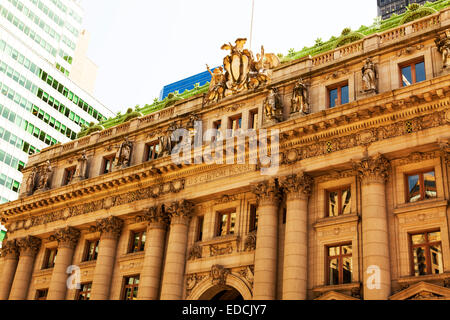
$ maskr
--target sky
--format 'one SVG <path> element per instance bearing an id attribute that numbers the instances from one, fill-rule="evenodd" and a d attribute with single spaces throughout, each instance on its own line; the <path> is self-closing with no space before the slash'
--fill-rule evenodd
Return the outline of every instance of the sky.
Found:
<path id="1" fill-rule="evenodd" d="M 123 113 L 130 107 L 152 103 L 154 99 L 158 97 L 163 86 L 206 70 L 206 63 L 211 67 L 219 66 L 227 52 L 220 50 L 223 43 L 233 42 L 238 38 L 250 38 L 250 31 L 252 11 L 252 0 L 190 0 L 81 0 L 85 12 L 83 26 L 92 36 L 87 56 L 99 67 L 94 96 L 112 111 Z M 255 0 L 252 44 L 251 49 L 256 54 L 264 44 L 266 53 L 281 53 L 286 55 L 291 47 L 298 51 L 307 46 L 313 46 L 317 38 L 321 38 L 325 41 L 334 36 L 339 36 L 342 30 L 347 27 L 356 30 L 362 25 L 372 25 L 377 15 L 376 0 Z"/>

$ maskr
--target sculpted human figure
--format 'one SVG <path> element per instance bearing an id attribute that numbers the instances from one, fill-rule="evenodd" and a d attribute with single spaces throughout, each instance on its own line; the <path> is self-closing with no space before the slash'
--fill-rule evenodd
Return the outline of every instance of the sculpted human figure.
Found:
<path id="1" fill-rule="evenodd" d="M 446 31 L 445 34 L 442 35 L 435 40 L 438 50 L 442 55 L 442 58 L 443 68 L 447 68 L 450 67 L 450 31 Z"/>
<path id="2" fill-rule="evenodd" d="M 121 145 L 118 150 L 116 154 L 115 161 L 115 167 L 119 167 L 120 166 L 125 167 L 129 166 L 130 161 L 131 157 L 132 147 L 132 142 L 130 142 L 128 138 L 125 138 L 125 140 Z"/>
<path id="3" fill-rule="evenodd" d="M 85 152 L 83 152 L 80 158 L 77 159 L 77 164 L 73 179 L 74 181 L 77 180 L 82 180 L 86 178 L 87 168 L 87 157 Z"/>
<path id="4" fill-rule="evenodd" d="M 46 189 L 48 184 L 48 181 L 53 170 L 51 166 L 49 159 L 42 168 L 40 174 L 39 180 L 38 189 L 43 190 L 41 189 Z"/>
<path id="5" fill-rule="evenodd" d="M 215 68 L 213 73 L 210 68 L 207 64 L 206 66 L 208 71 L 211 74 L 212 78 L 210 84 L 209 90 L 207 96 L 207 102 L 216 102 L 222 98 L 224 97 L 225 88 L 225 84 L 226 80 L 225 75 L 223 72 L 223 68 L 221 67 Z"/>
<path id="6" fill-rule="evenodd" d="M 27 195 L 32 195 L 34 191 L 36 178 L 38 172 L 37 171 L 37 167 L 33 167 L 33 169 L 29 176 L 28 177 L 26 183 L 26 191 Z"/>
<path id="7" fill-rule="evenodd" d="M 295 86 L 293 91 L 293 95 L 291 101 L 292 102 L 291 113 L 295 113 L 299 112 L 303 114 L 309 114 L 310 110 L 309 111 L 308 96 L 308 92 L 307 88 L 302 79 L 299 79 L 299 80 Z"/>
<path id="8" fill-rule="evenodd" d="M 271 89 L 267 98 L 265 99 L 264 104 L 264 110 L 266 118 L 266 120 L 273 120 L 277 119 L 278 112 L 279 106 L 279 102 L 277 90 L 275 88 Z"/>
<path id="9" fill-rule="evenodd" d="M 364 65 L 362 69 L 363 90 L 364 92 L 371 91 L 376 91 L 377 89 L 376 80 L 378 76 L 377 73 L 376 68 L 374 64 L 370 58 L 367 58 Z"/>

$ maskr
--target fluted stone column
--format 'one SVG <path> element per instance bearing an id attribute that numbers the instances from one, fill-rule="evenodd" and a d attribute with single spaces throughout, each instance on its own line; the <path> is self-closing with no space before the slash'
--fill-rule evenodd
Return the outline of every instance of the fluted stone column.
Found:
<path id="1" fill-rule="evenodd" d="M 123 224 L 123 220 L 116 217 L 108 217 L 108 218 L 97 220 L 97 229 L 101 234 L 99 245 L 99 249 L 93 278 L 91 300 L 108 300 L 109 298 L 115 259 L 118 240 L 122 230 Z"/>
<path id="2" fill-rule="evenodd" d="M 144 217 L 149 223 L 147 230 L 145 252 L 138 293 L 138 300 L 157 300 L 159 297 L 160 282 L 166 234 L 168 219 L 162 210 L 162 206 L 150 208 Z"/>
<path id="3" fill-rule="evenodd" d="M 11 290 L 9 298 L 11 300 L 25 300 L 27 297 L 29 287 L 32 275 L 33 268 L 36 255 L 40 248 L 41 244 L 41 239 L 31 236 L 27 236 L 27 237 L 19 239 L 16 242 L 20 252 L 19 259 Z"/>
<path id="4" fill-rule="evenodd" d="M 193 210 L 193 204 L 188 201 L 184 200 L 173 203 L 167 210 L 171 219 L 166 259 L 164 269 L 163 281 L 161 291 L 161 300 L 180 300 L 183 296 L 183 288 L 187 246 L 188 232 L 188 228 L 191 218 Z"/>
<path id="5" fill-rule="evenodd" d="M 15 240 L 10 240 L 3 244 L 1 251 L 1 256 L 4 261 L 3 265 L 3 269 L 0 278 L 0 300 L 6 300 L 9 298 L 10 292 L 17 266 L 18 262 L 19 254 L 19 248 L 18 248 Z"/>
<path id="6" fill-rule="evenodd" d="M 282 186 L 287 195 L 286 210 L 286 225 L 284 251 L 283 289 L 282 296 L 282 300 L 306 300 L 307 296 L 307 277 L 308 255 L 308 239 L 307 226 L 308 202 L 313 184 L 313 179 L 309 176 L 305 174 L 291 175 L 283 179 Z"/>
<path id="7" fill-rule="evenodd" d="M 67 289 L 67 281 L 70 275 L 66 273 L 67 269 L 72 263 L 74 251 L 80 236 L 80 231 L 71 227 L 67 227 L 56 231 L 56 233 L 51 237 L 58 241 L 58 251 L 56 257 L 49 288 L 47 298 L 47 300 L 65 300 Z"/>
<path id="8" fill-rule="evenodd" d="M 353 164 L 358 173 L 361 182 L 362 206 L 362 254 L 364 279 L 363 288 L 364 300 L 387 300 L 391 293 L 391 286 L 389 245 L 388 226 L 386 206 L 386 190 L 385 186 L 390 166 L 389 161 L 379 154 L 372 157 L 367 157 L 357 163 Z"/>
<path id="9" fill-rule="evenodd" d="M 278 253 L 278 208 L 280 197 L 279 189 L 275 180 L 270 180 L 258 184 L 254 186 L 252 191 L 258 196 L 258 224 L 256 244 L 254 274 L 254 285 L 253 300 L 276 300 L 277 259 Z"/>

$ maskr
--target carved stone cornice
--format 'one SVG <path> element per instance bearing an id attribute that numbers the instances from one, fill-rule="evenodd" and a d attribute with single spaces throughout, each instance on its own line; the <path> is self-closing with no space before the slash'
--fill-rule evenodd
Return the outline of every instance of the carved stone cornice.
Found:
<path id="1" fill-rule="evenodd" d="M 67 228 L 63 228 L 56 231 L 55 234 L 50 237 L 51 240 L 55 240 L 58 242 L 58 246 L 59 248 L 64 247 L 74 249 L 76 246 L 80 237 L 80 231 L 72 227 L 65 227 Z"/>
<path id="2" fill-rule="evenodd" d="M 366 157 L 360 161 L 352 161 L 353 167 L 356 171 L 360 180 L 361 180 L 362 184 L 381 183 L 385 183 L 387 180 L 390 168 L 390 163 L 382 154 L 378 154 L 371 157 Z"/>
<path id="3" fill-rule="evenodd" d="M 257 196 L 258 200 L 258 204 L 262 206 L 265 205 L 277 205 L 281 198 L 281 194 L 278 183 L 277 179 L 272 179 L 251 185 L 252 192 Z"/>
<path id="4" fill-rule="evenodd" d="M 28 236 L 23 238 L 17 239 L 16 243 L 19 249 L 21 257 L 22 256 L 24 255 L 33 257 L 36 255 L 40 248 L 42 242 L 40 238 L 37 238 L 32 236 Z"/>
<path id="5" fill-rule="evenodd" d="M 169 215 L 171 219 L 171 224 L 189 224 L 190 219 L 191 219 L 193 214 L 194 204 L 191 202 L 187 200 L 182 200 L 174 202 L 168 206 L 166 210 Z"/>
<path id="6" fill-rule="evenodd" d="M 2 245 L 2 247 L 0 250 L 0 257 L 3 257 L 7 259 L 17 259 L 19 255 L 19 248 L 16 243 L 16 240 L 7 240 L 9 241 L 5 241 Z"/>
<path id="7" fill-rule="evenodd" d="M 103 238 L 107 238 L 118 239 L 121 233 L 122 229 L 124 223 L 123 220 L 114 216 L 112 216 L 107 218 L 101 219 L 96 221 L 96 230 L 101 232 L 101 237 Z"/>
<path id="8" fill-rule="evenodd" d="M 312 192 L 312 188 L 314 183 L 314 179 L 310 176 L 302 172 L 298 174 L 289 175 L 281 179 L 281 186 L 288 196 L 288 200 L 299 199 L 308 199 Z"/>

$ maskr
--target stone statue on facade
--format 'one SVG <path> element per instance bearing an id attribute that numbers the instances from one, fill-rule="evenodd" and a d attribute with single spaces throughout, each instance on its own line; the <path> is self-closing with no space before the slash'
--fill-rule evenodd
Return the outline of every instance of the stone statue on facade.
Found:
<path id="1" fill-rule="evenodd" d="M 252 62 L 249 74 L 249 81 L 248 88 L 255 89 L 269 82 L 271 77 L 270 71 L 266 68 L 264 48 L 265 47 L 261 46 L 261 54 L 257 53 L 257 59 L 252 61 Z"/>
<path id="2" fill-rule="evenodd" d="M 38 190 L 43 191 L 47 190 L 48 186 L 48 182 L 53 171 L 53 169 L 49 160 L 47 160 L 47 161 L 43 167 L 41 168 L 38 185 Z"/>
<path id="3" fill-rule="evenodd" d="M 375 65 L 371 59 L 367 58 L 364 65 L 362 69 L 362 91 L 366 93 L 371 92 L 377 92 L 377 82 L 378 74 Z"/>
<path id="4" fill-rule="evenodd" d="M 158 138 L 159 142 L 159 151 L 160 149 L 159 157 L 163 157 L 168 156 L 171 154 L 172 150 L 172 136 L 173 132 L 180 128 L 178 124 L 174 122 L 168 128 L 164 134 Z"/>
<path id="5" fill-rule="evenodd" d="M 265 122 L 276 122 L 281 121 L 282 113 L 281 99 L 280 98 L 278 92 L 276 88 L 271 88 L 273 89 L 270 89 L 268 97 L 264 100 L 263 108 L 265 116 Z"/>
<path id="6" fill-rule="evenodd" d="M 87 169 L 87 157 L 85 152 L 83 152 L 81 156 L 77 159 L 77 164 L 76 169 L 74 175 L 72 179 L 72 182 L 77 182 L 86 179 Z"/>
<path id="7" fill-rule="evenodd" d="M 435 41 L 438 50 L 442 55 L 442 60 L 443 68 L 445 69 L 450 67 L 450 30 L 447 30 L 447 31 L 439 36 Z"/>
<path id="8" fill-rule="evenodd" d="M 28 177 L 26 181 L 26 194 L 29 196 L 33 194 L 34 192 L 37 174 L 38 174 L 38 170 L 37 167 L 33 167 L 32 171 Z"/>
<path id="9" fill-rule="evenodd" d="M 215 102 L 217 102 L 224 97 L 226 86 L 225 81 L 226 83 L 225 75 L 222 67 L 217 67 L 219 68 L 214 69 L 214 72 L 211 71 L 208 65 L 206 65 L 207 67 L 208 72 L 211 74 L 212 78 L 210 83 L 209 90 L 206 97 L 206 103 Z"/>
<path id="10" fill-rule="evenodd" d="M 114 168 L 124 168 L 129 166 L 131 158 L 131 154 L 133 146 L 133 145 L 132 141 L 131 143 L 128 138 L 125 138 L 125 140 L 120 146 L 117 152 L 115 157 Z"/>
<path id="11" fill-rule="evenodd" d="M 302 79 L 299 79 L 295 86 L 293 90 L 293 93 L 291 101 L 292 104 L 291 109 L 291 114 L 294 113 L 299 113 L 305 115 L 310 113 L 309 105 L 308 100 L 308 90 Z"/>

